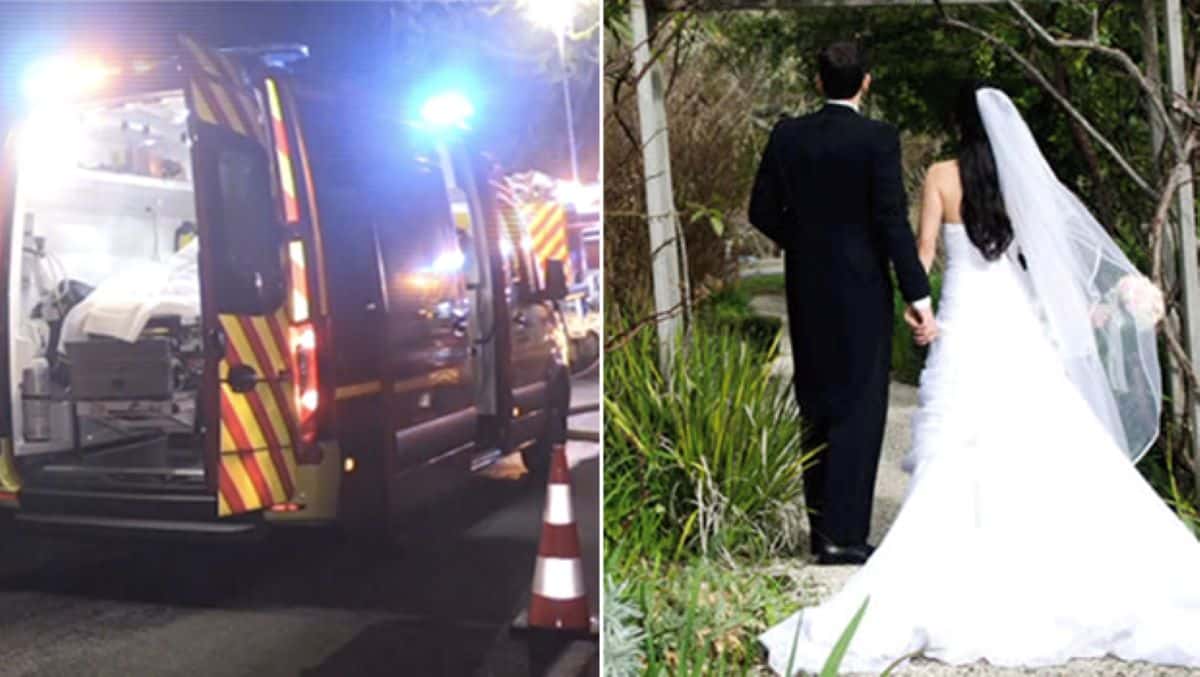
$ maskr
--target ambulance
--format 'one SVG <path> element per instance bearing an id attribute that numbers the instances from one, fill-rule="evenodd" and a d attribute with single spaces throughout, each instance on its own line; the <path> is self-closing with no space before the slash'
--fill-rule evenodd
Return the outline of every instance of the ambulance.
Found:
<path id="1" fill-rule="evenodd" d="M 519 455 L 534 477 L 547 466 L 551 446 L 565 439 L 570 388 L 557 305 L 568 293 L 563 261 L 547 261 L 540 271 L 502 247 L 495 164 L 472 146 L 470 100 L 460 92 L 431 93 L 417 106 L 401 95 L 310 83 L 298 70 L 308 51 L 299 44 L 213 49 L 181 35 L 177 57 L 150 62 L 66 58 L 49 62 L 26 83 L 36 104 L 7 137 L 0 162 L 0 510 L 10 526 L 65 532 L 201 538 L 256 536 L 281 525 L 331 525 L 374 530 L 423 505 L 467 492 L 498 459 Z"/>

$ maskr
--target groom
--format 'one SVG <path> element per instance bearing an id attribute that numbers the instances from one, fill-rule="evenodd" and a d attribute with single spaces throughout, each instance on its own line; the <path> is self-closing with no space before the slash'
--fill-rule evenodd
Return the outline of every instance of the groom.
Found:
<path id="1" fill-rule="evenodd" d="M 810 517 L 812 551 L 820 564 L 864 563 L 874 549 L 867 544 L 875 482 L 886 418 L 893 318 L 893 291 L 887 263 L 891 262 L 908 308 L 906 318 L 918 343 L 928 344 L 936 334 L 928 282 L 907 217 L 907 202 L 902 180 L 899 136 L 895 127 L 863 117 L 858 108 L 871 83 L 864 55 L 854 43 L 838 42 L 820 52 L 818 87 L 828 101 L 818 112 L 780 121 L 772 131 L 753 188 L 749 211 L 750 222 L 783 249 L 796 394 L 806 426 L 806 449 L 824 446 L 804 475 L 804 489 Z"/>

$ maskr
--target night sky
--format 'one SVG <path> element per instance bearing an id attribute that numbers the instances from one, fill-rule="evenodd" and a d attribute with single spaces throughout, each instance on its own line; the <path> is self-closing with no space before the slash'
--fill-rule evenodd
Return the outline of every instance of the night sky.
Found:
<path id="1" fill-rule="evenodd" d="M 533 24 L 507 0 L 488 10 L 477 3 L 413 2 L 324 2 L 0 3 L 0 124 L 5 126 L 23 109 L 22 82 L 25 69 L 40 57 L 65 52 L 104 56 L 119 50 L 147 59 L 174 53 L 176 33 L 185 32 L 214 47 L 275 42 L 300 42 L 309 46 L 311 59 L 298 68 L 307 78 L 332 85 L 349 81 L 395 98 L 397 115 L 411 109 L 417 92 L 448 76 L 469 83 L 478 106 L 475 126 L 489 149 L 513 171 L 536 169 L 567 179 L 570 174 L 559 60 L 553 35 Z M 599 32 L 568 44 L 568 68 L 582 178 L 593 182 L 598 176 L 599 116 Z M 595 23 L 581 16 L 577 29 Z M 597 12 L 594 1 L 587 9 Z"/>

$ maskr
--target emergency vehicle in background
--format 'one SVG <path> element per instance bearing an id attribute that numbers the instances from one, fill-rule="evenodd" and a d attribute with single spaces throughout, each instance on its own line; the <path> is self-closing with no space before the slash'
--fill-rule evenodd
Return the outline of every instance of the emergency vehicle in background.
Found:
<path id="1" fill-rule="evenodd" d="M 565 349 L 573 372 L 594 366 L 599 357 L 601 329 L 600 304 L 601 274 L 599 243 L 601 238 L 600 215 L 601 190 L 599 184 L 584 185 L 555 179 L 536 170 L 506 176 L 495 185 L 502 208 L 503 219 L 507 227 L 501 245 L 503 249 L 528 259 L 533 270 L 541 270 L 548 262 L 561 261 L 566 268 L 569 282 L 567 295 L 558 305 L 566 331 L 568 343 Z"/>
<path id="2" fill-rule="evenodd" d="M 462 127 L 463 98 L 452 93 L 429 98 L 418 121 L 382 94 L 306 86 L 293 66 L 308 54 L 301 45 L 211 50 L 181 36 L 178 58 L 156 63 L 63 62 L 46 73 L 49 93 L 69 83 L 89 91 L 41 102 L 7 140 L 0 168 L 0 321 L 0 510 L 10 512 L 16 525 L 83 530 L 230 536 L 258 533 L 270 523 L 382 525 L 393 516 L 461 490 L 503 454 L 519 451 L 530 469 L 545 469 L 552 444 L 564 438 L 570 388 L 556 304 L 568 293 L 562 262 L 541 269 L 503 249 L 495 167 L 474 150 Z"/>

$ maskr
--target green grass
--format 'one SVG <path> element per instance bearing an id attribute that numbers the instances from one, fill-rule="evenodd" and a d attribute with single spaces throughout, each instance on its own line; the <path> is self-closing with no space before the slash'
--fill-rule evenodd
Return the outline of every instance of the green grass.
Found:
<path id="1" fill-rule="evenodd" d="M 624 346 L 606 355 L 605 534 L 627 543 L 630 556 L 673 561 L 689 555 L 730 553 L 768 555 L 795 547 L 801 538 L 802 510 L 801 472 L 812 453 L 805 454 L 800 446 L 801 424 L 788 384 L 772 377 L 770 371 L 776 343 L 764 351 L 735 331 L 716 323 L 697 322 L 677 351 L 677 359 L 669 379 L 658 369 L 654 332 L 644 331 Z"/>
<path id="2" fill-rule="evenodd" d="M 751 300 L 756 294 L 753 285 L 747 285 L 748 280 L 743 280 L 735 284 L 726 286 L 713 293 L 699 306 L 697 314 L 698 322 L 715 329 L 730 331 L 743 337 L 762 353 L 772 351 L 784 323 L 779 318 L 762 316 L 755 313 L 751 306 Z"/>
<path id="3" fill-rule="evenodd" d="M 762 665 L 757 636 L 795 611 L 801 589 L 795 579 L 766 567 L 740 565 L 697 558 L 686 563 L 663 565 L 641 562 L 620 572 L 626 581 L 623 602 L 638 607 L 644 622 L 642 655 L 644 675 L 740 675 L 753 673 Z"/>
<path id="4" fill-rule="evenodd" d="M 606 586 L 605 649 L 606 674 L 621 677 L 637 675 L 767 675 L 757 636 L 794 613 L 800 606 L 815 602 L 817 590 L 807 586 L 794 566 L 777 564 L 757 564 L 751 561 L 695 558 L 683 563 L 662 564 L 643 560 L 622 567 L 618 572 L 623 581 L 619 586 L 611 581 Z M 867 610 L 865 601 L 832 649 L 820 675 L 835 677 L 855 632 Z M 613 564 L 606 567 L 613 576 Z"/>
<path id="5" fill-rule="evenodd" d="M 770 274 L 756 275 L 740 279 L 738 285 L 744 292 L 750 296 L 754 296 L 771 294 L 776 295 L 784 295 L 786 291 L 784 277 L 783 273 L 774 273 Z"/>
<path id="6" fill-rule="evenodd" d="M 800 444 L 801 425 L 788 383 L 770 376 L 770 365 L 777 351 L 778 327 L 773 328 L 768 342 L 747 332 L 748 295 L 735 288 L 721 291 L 702 306 L 686 338 L 682 338 L 670 379 L 657 367 L 655 333 L 645 330 L 605 357 L 605 508 L 606 570 L 613 580 L 606 582 L 606 666 L 613 675 L 726 675 L 761 674 L 762 666 L 756 635 L 794 611 L 799 586 L 792 577 L 751 564 L 795 551 L 801 538 L 802 502 L 801 471 L 814 452 L 805 453 Z M 609 332 L 620 333 L 627 326 L 610 313 Z"/>

